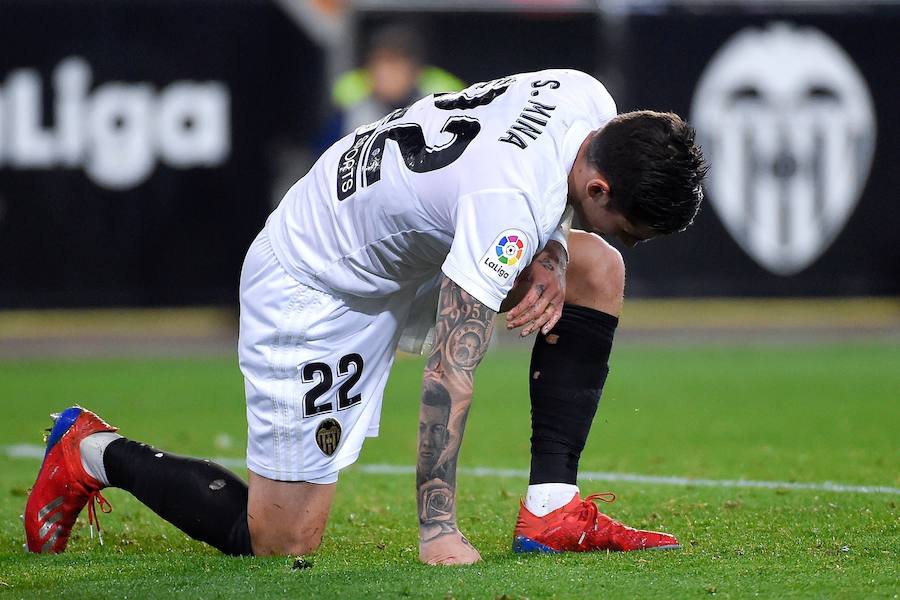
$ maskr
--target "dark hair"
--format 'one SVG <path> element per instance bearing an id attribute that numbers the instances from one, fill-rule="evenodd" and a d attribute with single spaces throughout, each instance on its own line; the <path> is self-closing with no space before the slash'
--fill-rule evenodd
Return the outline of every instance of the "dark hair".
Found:
<path id="1" fill-rule="evenodd" d="M 449 411 L 451 400 L 448 390 L 444 386 L 427 379 L 423 384 L 423 390 L 421 398 L 422 404 L 439 408 L 445 408 Z"/>
<path id="2" fill-rule="evenodd" d="M 695 132 L 677 114 L 648 111 L 637 111 L 621 114 L 613 119 L 591 139 L 587 152 L 587 158 L 608 181 L 610 207 L 620 212 L 631 222 L 649 227 L 663 234 L 667 234 L 683 230 L 691 224 L 699 209 L 703 196 L 701 183 L 708 170 L 700 149 L 694 144 Z"/>
<path id="3" fill-rule="evenodd" d="M 370 56 L 379 51 L 385 51 L 405 57 L 415 64 L 422 64 L 425 59 L 425 44 L 422 38 L 414 28 L 403 24 L 396 23 L 384 26 L 373 33 L 368 44 L 367 56 Z"/>

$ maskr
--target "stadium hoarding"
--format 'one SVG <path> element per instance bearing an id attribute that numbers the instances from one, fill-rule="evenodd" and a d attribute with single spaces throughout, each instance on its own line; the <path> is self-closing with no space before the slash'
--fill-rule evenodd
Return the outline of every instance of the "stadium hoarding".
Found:
<path id="1" fill-rule="evenodd" d="M 244 251 L 271 209 L 274 155 L 280 146 L 314 137 L 323 92 L 321 51 L 271 2 L 222 1 L 40 2 L 6 0 L 0 11 L 0 308 L 47 306 L 235 304 L 237 280 Z"/>
<path id="2" fill-rule="evenodd" d="M 0 308 L 57 306 L 234 304 L 242 255 L 290 177 L 279 171 L 279 147 L 312 142 L 319 130 L 321 104 L 327 95 L 323 53 L 281 12 L 280 4 L 266 0 L 120 1 L 84 2 L 8 0 L 0 5 Z M 900 184 L 900 123 L 891 117 L 900 95 L 891 60 L 899 51 L 900 5 L 831 6 L 819 10 L 767 3 L 749 13 L 739 3 L 689 8 L 666 4 L 646 13 L 633 8 L 610 13 L 561 10 L 545 13 L 431 11 L 412 14 L 370 6 L 355 18 L 360 34 L 387 22 L 412 17 L 430 44 L 429 61 L 472 83 L 518 72 L 565 65 L 597 74 L 612 91 L 621 110 L 648 108 L 673 110 L 694 120 L 713 165 L 704 208 L 691 230 L 626 251 L 631 296 L 778 296 L 895 295 L 900 293 L 900 204 L 895 201 Z M 767 72 L 746 71 L 742 81 L 724 81 L 720 74 L 754 62 L 741 54 L 742 38 L 756 49 L 794 43 L 812 30 L 818 47 L 804 64 L 769 53 Z M 815 84 L 782 93 L 782 87 L 809 74 L 808 64 L 825 65 Z M 781 72 L 787 62 L 800 71 Z"/>
<path id="3" fill-rule="evenodd" d="M 898 154 L 900 125 L 892 116 L 900 99 L 900 88 L 892 58 L 900 52 L 900 6 L 878 6 L 860 10 L 776 8 L 768 4 L 764 11 L 744 12 L 735 7 L 693 13 L 673 11 L 654 14 L 631 14 L 627 20 L 626 48 L 619 52 L 622 79 L 627 83 L 619 104 L 620 111 L 648 107 L 675 111 L 690 118 L 712 166 L 705 189 L 708 202 L 689 231 L 628 253 L 630 289 L 637 295 L 790 296 L 900 295 L 900 247 L 896 235 L 900 222 Z"/>

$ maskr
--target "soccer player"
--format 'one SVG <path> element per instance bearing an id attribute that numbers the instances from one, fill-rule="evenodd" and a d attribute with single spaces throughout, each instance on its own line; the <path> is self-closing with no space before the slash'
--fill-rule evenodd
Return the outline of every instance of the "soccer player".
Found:
<path id="1" fill-rule="evenodd" d="M 674 114 L 643 111 L 618 115 L 608 91 L 591 76 L 572 70 L 545 70 L 476 84 L 458 93 L 428 96 L 348 135 L 325 152 L 309 173 L 292 187 L 249 249 L 242 271 L 239 357 L 247 395 L 249 485 L 216 464 L 170 454 L 128 439 L 90 412 L 75 406 L 58 415 L 48 440 L 48 450 L 25 509 L 27 546 L 33 552 L 62 552 L 79 511 L 86 505 L 92 522 L 103 486 L 121 487 L 192 537 L 233 555 L 306 554 L 320 545 L 340 470 L 355 462 L 365 437 L 378 435 L 381 398 L 396 350 L 430 347 L 422 388 L 417 475 L 420 561 L 432 564 L 469 564 L 481 558 L 456 523 L 456 465 L 472 395 L 475 370 L 487 350 L 496 313 L 510 308 L 506 327 L 537 334 L 529 374 L 533 427 L 531 477 L 514 534 L 514 551 L 629 550 L 678 546 L 673 535 L 633 530 L 598 512 L 595 495 L 582 499 L 576 486 L 578 462 L 600 397 L 623 296 L 624 268 L 620 254 L 596 234 L 618 237 L 627 246 L 688 227 L 699 208 L 705 166 L 691 129 Z M 572 211 L 585 231 L 567 232 Z"/>

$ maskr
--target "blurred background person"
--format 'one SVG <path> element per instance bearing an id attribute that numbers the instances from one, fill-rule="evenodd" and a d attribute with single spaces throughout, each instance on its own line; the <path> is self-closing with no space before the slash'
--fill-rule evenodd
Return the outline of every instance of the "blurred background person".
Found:
<path id="1" fill-rule="evenodd" d="M 319 144 L 321 150 L 361 125 L 373 122 L 393 110 L 410 104 L 419 98 L 433 93 L 458 91 L 464 87 L 464 82 L 439 67 L 426 64 L 427 54 L 422 36 L 411 25 L 392 23 L 375 30 L 370 37 L 362 66 L 341 75 L 333 85 L 331 96 L 335 111 L 324 127 Z"/>

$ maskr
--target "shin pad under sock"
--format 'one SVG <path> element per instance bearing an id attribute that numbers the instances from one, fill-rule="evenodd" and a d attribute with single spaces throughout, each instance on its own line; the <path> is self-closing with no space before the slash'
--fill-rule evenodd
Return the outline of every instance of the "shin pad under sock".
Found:
<path id="1" fill-rule="evenodd" d="M 579 460 L 591 426 L 608 372 L 608 363 L 618 318 L 603 312 L 581 306 L 566 304 L 559 321 L 546 336 L 538 333 L 533 349 L 530 370 L 530 391 L 532 410 L 532 454 L 530 484 L 553 483 L 576 484 Z"/>
<path id="2" fill-rule="evenodd" d="M 173 455 L 122 437 L 110 443 L 104 452 L 103 461 L 110 485 L 126 490 L 164 519 L 174 525 L 192 538 L 206 543 L 229 555 L 252 555 L 252 550 L 247 519 L 248 490 L 246 484 L 233 474 L 220 466 L 207 461 Z"/>

